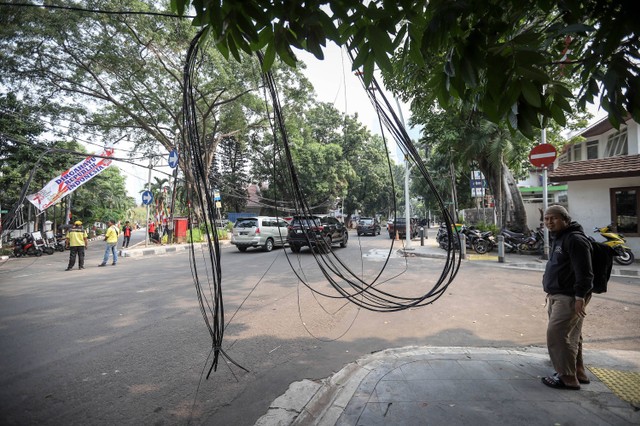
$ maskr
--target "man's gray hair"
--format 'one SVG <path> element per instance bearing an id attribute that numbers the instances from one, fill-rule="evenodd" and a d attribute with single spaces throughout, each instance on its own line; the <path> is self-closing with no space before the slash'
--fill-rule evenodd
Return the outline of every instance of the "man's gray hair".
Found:
<path id="1" fill-rule="evenodd" d="M 568 212 L 563 206 L 557 205 L 553 205 L 549 207 L 548 207 L 544 214 L 555 214 L 561 216 L 565 221 L 570 222 L 571 222 L 571 217 Z"/>

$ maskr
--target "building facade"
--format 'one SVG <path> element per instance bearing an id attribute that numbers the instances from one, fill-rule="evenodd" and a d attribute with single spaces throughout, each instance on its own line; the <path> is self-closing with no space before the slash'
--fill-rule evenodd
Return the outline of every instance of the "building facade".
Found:
<path id="1" fill-rule="evenodd" d="M 605 117 L 579 134 L 586 140 L 579 143 L 568 145 L 558 157 L 553 171 L 549 172 L 548 177 L 550 183 L 566 185 L 568 208 L 573 218 L 583 225 L 586 232 L 598 240 L 604 240 L 598 234 L 592 233 L 595 227 L 601 227 L 611 224 L 616 232 L 622 233 L 635 254 L 640 253 L 640 225 L 639 221 L 640 201 L 640 125 L 630 118 L 616 130 Z"/>

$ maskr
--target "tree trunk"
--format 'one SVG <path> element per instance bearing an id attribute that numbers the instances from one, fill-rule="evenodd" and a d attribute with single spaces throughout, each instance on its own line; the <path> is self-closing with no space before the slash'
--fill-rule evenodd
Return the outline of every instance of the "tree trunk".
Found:
<path id="1" fill-rule="evenodd" d="M 506 227 L 512 230 L 523 231 L 527 231 L 527 218 L 522 197 L 517 187 L 517 183 L 508 167 L 503 162 L 498 168 L 491 164 L 486 159 L 478 160 L 479 168 L 484 175 L 492 194 L 494 195 L 495 207 L 497 214 L 497 225 L 499 228 Z"/>

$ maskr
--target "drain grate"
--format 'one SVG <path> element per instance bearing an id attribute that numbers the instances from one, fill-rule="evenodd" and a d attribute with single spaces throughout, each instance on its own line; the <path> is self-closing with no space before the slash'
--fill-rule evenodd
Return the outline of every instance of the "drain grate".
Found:
<path id="1" fill-rule="evenodd" d="M 635 407 L 640 407 L 640 372 L 634 372 L 628 371 L 607 369 L 594 367 L 588 367 L 589 370 L 621 399 L 632 404 Z"/>

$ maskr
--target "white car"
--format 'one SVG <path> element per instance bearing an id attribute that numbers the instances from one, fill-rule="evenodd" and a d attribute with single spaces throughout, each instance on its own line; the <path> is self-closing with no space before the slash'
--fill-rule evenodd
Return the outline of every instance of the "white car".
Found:
<path id="1" fill-rule="evenodd" d="M 276 246 L 284 246 L 287 240 L 288 223 L 282 218 L 263 216 L 254 216 L 250 217 L 242 217 L 237 219 L 232 230 L 231 244 L 235 244 L 239 251 L 244 252 L 250 247 L 260 247 L 264 251 L 269 252 Z"/>

